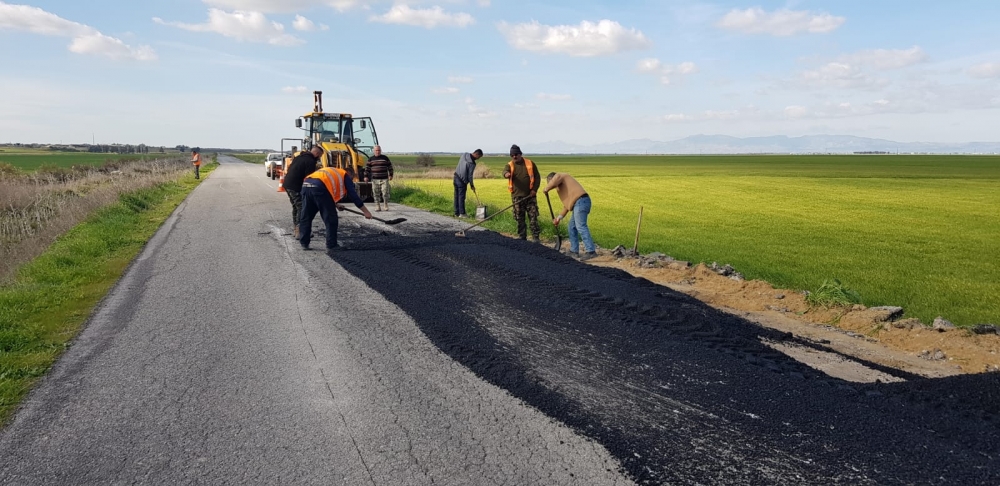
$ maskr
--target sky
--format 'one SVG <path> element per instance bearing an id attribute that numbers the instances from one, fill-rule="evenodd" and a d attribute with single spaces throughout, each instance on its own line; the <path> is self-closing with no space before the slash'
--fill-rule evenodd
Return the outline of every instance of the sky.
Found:
<path id="1" fill-rule="evenodd" d="M 1000 99 L 1000 2 L 989 0 L 684 1 L 676 0 L 95 0 L 41 0 L 24 3 L 0 1 L 0 143 L 121 143 L 240 148 L 277 148 L 280 138 L 302 136 L 293 121 L 312 109 L 312 90 L 323 90 L 325 111 L 372 117 L 385 151 L 504 151 L 515 142 L 530 154 L 532 144 L 558 141 L 584 145 L 638 139 L 668 141 L 698 134 L 753 136 L 852 135 L 908 142 L 999 141 Z"/>

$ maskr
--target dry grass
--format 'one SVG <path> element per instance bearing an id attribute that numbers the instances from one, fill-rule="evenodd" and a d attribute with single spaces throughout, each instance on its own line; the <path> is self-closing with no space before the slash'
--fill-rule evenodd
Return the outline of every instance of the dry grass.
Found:
<path id="1" fill-rule="evenodd" d="M 186 159 L 174 157 L 141 161 L 112 162 L 101 167 L 46 168 L 27 174 L 0 172 L 0 281 L 8 280 L 20 265 L 41 254 L 58 237 L 85 219 L 95 210 L 116 201 L 122 193 L 152 186 L 176 179 L 180 172 L 191 169 Z"/>
<path id="2" fill-rule="evenodd" d="M 455 170 L 443 167 L 433 167 L 426 170 L 415 172 L 408 172 L 401 174 L 403 178 L 422 179 L 450 179 L 453 177 Z M 491 171 L 485 164 L 478 164 L 474 173 L 475 180 L 494 178 Z"/>

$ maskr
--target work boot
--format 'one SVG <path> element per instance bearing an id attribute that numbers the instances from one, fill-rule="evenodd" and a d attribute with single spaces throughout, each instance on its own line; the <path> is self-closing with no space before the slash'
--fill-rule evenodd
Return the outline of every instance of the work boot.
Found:
<path id="1" fill-rule="evenodd" d="M 384 210 L 387 211 L 389 211 L 389 206 L 387 202 L 386 202 L 384 206 L 385 206 Z"/>
<path id="2" fill-rule="evenodd" d="M 293 231 L 293 236 L 297 241 L 300 237 L 300 231 L 299 227 L 295 227 Z"/>
<path id="3" fill-rule="evenodd" d="M 376 204 L 376 208 L 375 211 L 377 212 L 381 212 L 382 210 L 382 208 L 380 204 Z"/>
<path id="4" fill-rule="evenodd" d="M 530 239 L 531 242 L 536 243 L 540 243 L 540 237 L 536 235 L 533 235 Z"/>
<path id="5" fill-rule="evenodd" d="M 579 260 L 582 261 L 586 261 L 596 257 L 597 256 L 596 252 L 587 252 L 580 255 Z"/>

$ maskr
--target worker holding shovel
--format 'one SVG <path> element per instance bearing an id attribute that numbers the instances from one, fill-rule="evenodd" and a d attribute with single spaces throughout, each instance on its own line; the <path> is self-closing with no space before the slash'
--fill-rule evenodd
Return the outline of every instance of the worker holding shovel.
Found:
<path id="1" fill-rule="evenodd" d="M 569 229 L 570 253 L 581 260 L 588 260 L 596 256 L 596 251 L 587 222 L 591 208 L 591 199 L 580 183 L 569 174 L 552 172 L 546 177 L 547 185 L 543 190 L 547 198 L 549 191 L 555 189 L 563 205 L 563 211 L 553 219 L 553 224 L 557 226 L 572 209 L 572 217 L 568 224 Z M 585 252 L 582 256 L 579 252 L 579 246 L 582 239 Z"/>
<path id="2" fill-rule="evenodd" d="M 456 217 L 463 218 L 467 217 L 466 210 L 466 202 L 467 190 L 470 185 L 475 194 L 476 190 L 474 183 L 474 174 L 478 160 L 484 155 L 481 149 L 477 149 L 473 152 L 463 154 L 455 171 L 453 180 L 455 189 L 454 194 L 454 214 Z"/>

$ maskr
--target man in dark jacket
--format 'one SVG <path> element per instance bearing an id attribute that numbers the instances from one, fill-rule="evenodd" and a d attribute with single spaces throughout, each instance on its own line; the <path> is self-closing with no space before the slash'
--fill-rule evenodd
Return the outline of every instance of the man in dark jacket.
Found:
<path id="1" fill-rule="evenodd" d="M 365 181 L 372 182 L 373 197 L 376 204 L 376 211 L 382 211 L 382 204 L 384 200 L 385 210 L 389 211 L 390 187 L 389 181 L 393 179 L 394 173 L 392 164 L 389 158 L 382 154 L 380 146 L 374 146 L 374 156 L 370 158 L 365 168 Z"/>
<path id="2" fill-rule="evenodd" d="M 303 205 L 302 194 L 301 192 L 304 179 L 310 174 L 317 170 L 320 160 L 324 152 L 323 148 L 316 143 L 309 151 L 303 151 L 291 161 L 290 165 L 285 168 L 284 182 L 283 186 L 289 198 L 292 205 L 292 212 L 295 238 L 299 238 L 300 234 L 299 226 L 299 222 Z"/>
<path id="3" fill-rule="evenodd" d="M 538 242 L 540 237 L 540 226 L 538 220 L 539 212 L 537 202 L 537 192 L 540 186 L 541 178 L 537 167 L 530 159 L 524 158 L 521 149 L 516 145 L 512 145 L 510 152 L 511 160 L 505 168 L 502 176 L 508 180 L 508 188 L 514 204 L 514 218 L 517 223 L 517 229 L 520 239 L 527 239 L 527 228 L 525 222 L 526 214 L 530 222 L 530 227 L 532 235 L 532 241 Z"/>
<path id="4" fill-rule="evenodd" d="M 464 153 L 461 157 L 454 174 L 454 215 L 460 218 L 467 218 L 466 209 L 466 197 L 468 187 L 471 187 L 474 193 L 476 191 L 474 183 L 474 174 L 478 160 L 484 155 L 481 149 L 477 149 L 471 153 Z"/>

